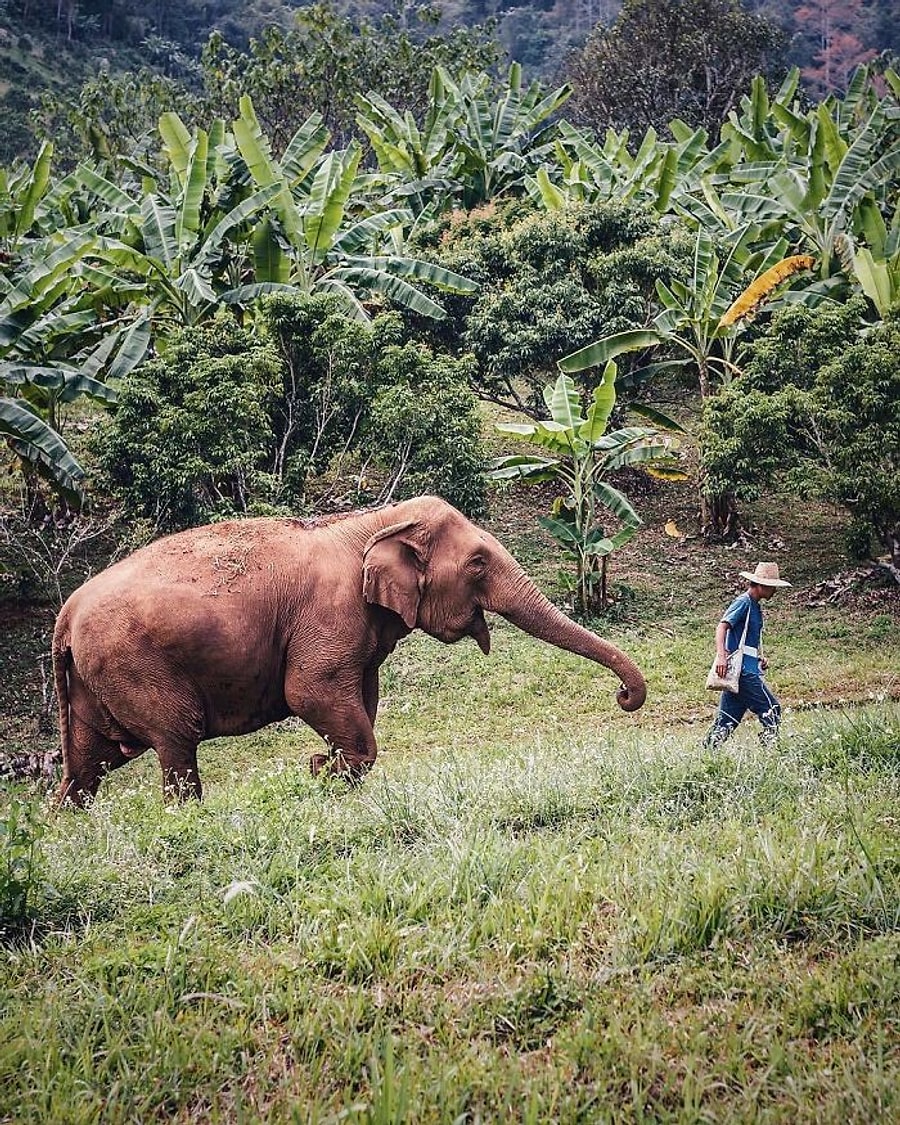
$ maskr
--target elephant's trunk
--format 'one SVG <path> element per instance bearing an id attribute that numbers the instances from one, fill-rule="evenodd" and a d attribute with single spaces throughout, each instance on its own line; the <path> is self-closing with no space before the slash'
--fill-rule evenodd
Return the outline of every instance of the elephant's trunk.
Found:
<path id="1" fill-rule="evenodd" d="M 486 611 L 498 613 L 522 630 L 541 640 L 594 661 L 610 669 L 620 680 L 623 686 L 617 694 L 618 703 L 626 712 L 637 711 L 646 699 L 646 682 L 637 665 L 617 647 L 576 623 L 564 614 L 546 598 L 510 556 L 506 571 L 491 584 L 490 594 L 483 607 Z"/>

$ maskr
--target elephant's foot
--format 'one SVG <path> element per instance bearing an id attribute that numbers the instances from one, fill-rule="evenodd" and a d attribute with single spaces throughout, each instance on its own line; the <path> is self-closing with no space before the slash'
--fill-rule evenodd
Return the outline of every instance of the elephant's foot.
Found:
<path id="1" fill-rule="evenodd" d="M 94 797 L 99 786 L 100 780 L 99 776 L 93 779 L 90 784 L 85 784 L 77 778 L 64 776 L 61 782 L 56 801 L 57 808 L 72 807 L 84 810 L 86 801 Z"/>
<path id="2" fill-rule="evenodd" d="M 330 777 L 340 779 L 352 786 L 360 784 L 374 763 L 374 758 L 351 758 L 340 752 L 334 752 L 330 754 L 317 754 L 310 757 L 309 763 L 312 776 L 317 777 L 325 771 Z"/>

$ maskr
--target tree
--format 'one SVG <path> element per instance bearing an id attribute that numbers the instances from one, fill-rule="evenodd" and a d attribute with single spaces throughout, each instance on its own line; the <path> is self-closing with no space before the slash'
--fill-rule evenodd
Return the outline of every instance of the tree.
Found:
<path id="1" fill-rule="evenodd" d="M 264 299 L 257 332 L 241 328 L 224 312 L 213 322 L 176 331 L 156 359 L 146 362 L 121 381 L 118 406 L 96 431 L 91 445 L 105 480 L 141 536 L 246 513 L 330 510 L 433 490 L 474 515 L 483 505 L 482 457 L 477 405 L 466 384 L 466 363 L 435 354 L 409 339 L 397 314 L 378 315 L 369 325 L 349 317 L 337 296 L 280 292 Z"/>
<path id="2" fill-rule="evenodd" d="M 650 211 L 630 203 L 607 202 L 575 205 L 548 215 L 523 203 L 446 217 L 434 236 L 441 262 L 481 283 L 476 296 L 452 298 L 447 302 L 450 318 L 435 329 L 448 346 L 464 349 L 477 358 L 472 384 L 481 397 L 535 416 L 544 410 L 543 387 L 556 376 L 556 361 L 574 347 L 586 344 L 606 331 L 619 331 L 645 321 L 654 301 L 656 280 L 687 276 L 690 245 L 685 233 L 676 227 L 663 231 Z"/>
<path id="3" fill-rule="evenodd" d="M 137 539 L 209 521 L 247 513 L 253 503 L 267 497 L 265 476 L 272 450 L 271 412 L 280 383 L 278 358 L 271 346 L 258 341 L 225 316 L 210 326 L 177 332 L 159 357 L 140 366 L 122 382 L 116 408 L 93 433 L 92 448 L 104 484 L 117 497 Z"/>
<path id="4" fill-rule="evenodd" d="M 317 112 L 339 144 L 347 144 L 355 134 L 355 94 L 374 91 L 401 111 L 424 112 L 432 69 L 441 63 L 457 73 L 490 69 L 502 53 L 491 24 L 440 31 L 435 13 L 426 7 L 415 9 L 403 25 L 395 15 L 383 15 L 376 21 L 362 19 L 356 26 L 328 2 L 297 8 L 291 29 L 270 24 L 245 52 L 230 46 L 220 33 L 211 36 L 203 51 L 203 75 L 207 101 L 215 116 L 232 117 L 243 94 L 252 97 L 263 126 L 277 149 L 283 147 L 301 120 Z"/>
<path id="5" fill-rule="evenodd" d="M 85 82 L 77 93 L 51 91 L 42 96 L 40 107 L 33 115 L 38 135 L 53 139 L 62 167 L 71 167 L 89 156 L 117 167 L 120 162 L 158 144 L 156 126 L 162 114 L 176 111 L 188 117 L 200 117 L 202 110 L 199 98 L 177 77 L 163 75 L 145 66 L 137 71 L 118 73 L 102 71 Z"/>
<path id="6" fill-rule="evenodd" d="M 707 403 L 704 418 L 703 458 L 706 475 L 712 486 L 728 484 L 742 498 L 753 499 L 776 478 L 788 482 L 798 496 L 815 496 L 844 506 L 851 515 L 849 538 L 857 554 L 867 555 L 874 541 L 887 553 L 894 577 L 900 582 L 900 320 L 895 316 L 873 327 L 863 325 L 865 304 L 859 298 L 843 306 L 829 305 L 813 311 L 798 306 L 780 311 L 750 349 L 742 378 Z"/>
<path id="7" fill-rule="evenodd" d="M 859 66 L 874 58 L 877 50 L 864 47 L 863 37 L 865 33 L 864 22 L 869 13 L 860 0 L 805 0 L 793 13 L 794 22 L 802 39 L 809 44 L 810 64 L 804 67 L 802 74 L 817 97 L 845 90 L 851 74 Z"/>
<path id="8" fill-rule="evenodd" d="M 782 59 L 786 39 L 778 26 L 759 15 L 749 14 L 737 0 L 626 0 L 613 26 L 597 25 L 582 49 L 572 53 L 565 72 L 574 89 L 570 110 L 577 122 L 599 130 L 627 128 L 641 135 L 650 127 L 663 129 L 675 117 L 714 135 L 756 73 L 777 80 L 785 69 Z"/>
<path id="9" fill-rule="evenodd" d="M 694 374 L 703 404 L 716 394 L 720 385 L 729 385 L 741 372 L 733 357 L 740 322 L 754 312 L 786 279 L 813 266 L 813 258 L 796 254 L 784 259 L 785 242 L 776 243 L 763 254 L 750 252 L 756 231 L 747 226 L 732 242 L 722 259 L 712 237 L 702 228 L 697 230 L 691 275 L 686 283 L 674 278 L 669 285 L 659 278 L 655 286 L 662 308 L 646 327 L 635 327 L 609 335 L 559 360 L 559 368 L 565 372 L 577 372 L 603 364 L 622 354 L 649 349 L 663 348 L 663 362 L 637 370 L 633 379 L 655 374 L 661 367 L 683 368 Z M 726 487 L 716 490 L 701 473 L 700 490 L 701 527 L 706 536 L 731 537 L 737 531 L 738 515 L 733 491 Z M 736 289 L 741 295 L 732 300 Z"/>
<path id="10" fill-rule="evenodd" d="M 608 556 L 630 541 L 643 523 L 625 495 L 608 481 L 609 474 L 626 467 L 638 466 L 650 473 L 672 479 L 684 479 L 673 455 L 680 444 L 675 436 L 644 427 L 626 427 L 607 433 L 607 427 L 616 399 L 616 363 L 609 362 L 594 392 L 590 406 L 583 415 L 579 395 L 572 380 L 564 374 L 544 388 L 544 399 L 552 419 L 533 423 L 497 423 L 498 431 L 532 443 L 554 455 L 516 454 L 497 459 L 489 475 L 500 482 L 520 479 L 528 483 L 551 482 L 562 487 L 563 493 L 554 503 L 551 516 L 538 520 L 575 564 L 575 578 L 572 587 L 574 610 L 585 616 L 608 607 Z"/>
<path id="11" fill-rule="evenodd" d="M 265 323 L 282 360 L 283 390 L 274 404 L 273 421 L 277 449 L 273 467 L 278 495 L 320 508 L 405 498 L 423 492 L 435 492 L 472 516 L 482 513 L 484 501 L 483 456 L 477 401 L 469 389 L 471 358 L 453 359 L 411 338 L 398 313 L 381 314 L 365 325 L 349 316 L 339 297 L 322 293 L 305 296 L 285 292 L 273 295 L 264 302 Z"/>

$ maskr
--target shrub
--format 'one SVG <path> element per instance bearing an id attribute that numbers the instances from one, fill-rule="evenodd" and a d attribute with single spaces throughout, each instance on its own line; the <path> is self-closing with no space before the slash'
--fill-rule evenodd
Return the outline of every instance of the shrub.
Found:
<path id="1" fill-rule="evenodd" d="M 368 425 L 368 444 L 379 468 L 385 474 L 388 488 L 398 500 L 426 492 L 436 493 L 472 517 L 483 513 L 485 497 L 484 462 L 476 400 L 468 385 L 476 367 L 471 356 L 458 360 L 434 355 L 429 349 L 414 343 L 388 348 L 378 365 L 381 387 L 374 399 Z"/>
<path id="2" fill-rule="evenodd" d="M 186 329 L 175 336 L 160 356 L 141 366 L 123 381 L 115 413 L 95 430 L 91 444 L 104 478 L 139 531 L 135 538 L 244 514 L 344 506 L 435 491 L 471 515 L 481 511 L 485 492 L 476 400 L 468 387 L 472 361 L 451 359 L 410 341 L 399 315 L 380 315 L 370 326 L 348 317 L 335 297 L 280 294 L 265 302 L 259 335 L 243 330 L 225 316 L 209 327 Z"/>
<path id="3" fill-rule="evenodd" d="M 470 351 L 477 358 L 473 386 L 484 398 L 522 409 L 537 417 L 543 409 L 542 387 L 557 374 L 556 360 L 601 336 L 644 322 L 655 293 L 656 280 L 683 276 L 690 247 L 677 226 L 663 231 L 653 213 L 632 203 L 579 204 L 559 213 L 527 211 L 520 202 L 497 212 L 486 209 L 446 226 L 437 252 L 443 264 L 480 283 L 478 296 L 451 298 L 445 303 L 452 316 L 435 328 L 446 345 Z M 624 376 L 637 361 L 627 358 L 623 362 Z"/>
<path id="4" fill-rule="evenodd" d="M 399 314 L 380 314 L 369 327 L 349 318 L 335 297 L 279 294 L 266 302 L 265 318 L 283 361 L 284 389 L 275 411 L 277 439 L 285 450 L 286 472 L 296 495 L 304 495 L 312 477 L 328 474 L 331 503 L 364 502 L 401 498 L 434 491 L 472 516 L 481 512 L 484 500 L 483 458 L 476 399 L 468 387 L 475 363 L 470 358 L 455 360 L 412 340 Z"/>
<path id="5" fill-rule="evenodd" d="M 41 866 L 40 840 L 44 832 L 44 825 L 37 803 L 13 796 L 6 811 L 0 814 L 0 845 L 2 852 L 0 863 L 0 935 L 4 935 L 22 925 L 27 919 L 30 899 L 40 876 Z"/>
<path id="6" fill-rule="evenodd" d="M 889 553 L 893 567 L 900 573 L 900 322 L 898 316 L 873 327 L 861 324 L 864 303 L 855 300 L 842 308 L 827 307 L 816 311 L 794 308 L 775 316 L 770 328 L 755 342 L 743 377 L 709 401 L 705 407 L 703 448 L 707 487 L 726 483 L 739 496 L 753 498 L 776 477 L 781 477 L 801 495 L 816 496 L 843 505 L 851 515 L 849 543 L 855 554 L 866 555 L 874 541 Z"/>
<path id="7" fill-rule="evenodd" d="M 209 327 L 183 330 L 174 337 L 163 354 L 132 372 L 121 385 L 117 409 L 92 435 L 92 448 L 106 481 L 121 502 L 127 519 L 149 521 L 154 529 L 165 531 L 248 512 L 252 503 L 268 494 L 267 476 L 273 443 L 272 411 L 278 388 L 279 364 L 273 349 L 223 317 Z"/>

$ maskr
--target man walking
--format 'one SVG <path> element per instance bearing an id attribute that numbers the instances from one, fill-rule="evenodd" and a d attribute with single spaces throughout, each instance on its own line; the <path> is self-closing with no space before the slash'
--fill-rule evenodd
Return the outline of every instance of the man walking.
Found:
<path id="1" fill-rule="evenodd" d="M 742 646 L 743 653 L 738 693 L 723 690 L 714 722 L 706 738 L 706 746 L 713 747 L 719 745 L 731 735 L 748 709 L 755 714 L 762 725 L 761 742 L 771 742 L 777 737 L 781 716 L 781 705 L 766 684 L 762 674 L 768 666 L 762 647 L 763 616 L 761 603 L 774 596 L 777 589 L 792 586 L 780 577 L 777 563 L 759 561 L 754 572 L 739 572 L 749 583 L 747 591 L 734 600 L 723 615 L 716 629 L 716 670 L 719 675 L 725 675 L 728 656 Z"/>

